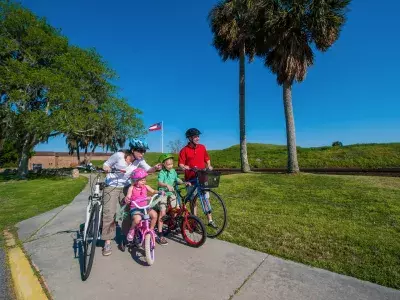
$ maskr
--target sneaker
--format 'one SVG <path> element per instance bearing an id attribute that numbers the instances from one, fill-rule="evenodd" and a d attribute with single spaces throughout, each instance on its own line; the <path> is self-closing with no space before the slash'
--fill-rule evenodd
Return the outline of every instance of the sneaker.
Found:
<path id="1" fill-rule="evenodd" d="M 209 221 L 208 226 L 212 227 L 214 229 L 218 229 L 218 227 L 215 223 L 214 221 Z"/>
<path id="2" fill-rule="evenodd" d="M 104 248 L 103 246 L 102 254 L 103 256 L 107 256 L 111 255 L 112 251 L 111 246 L 111 244 L 105 244 Z"/>
<path id="3" fill-rule="evenodd" d="M 168 245 L 168 242 L 164 236 L 160 236 L 162 237 L 157 237 L 157 239 L 156 239 L 158 244 L 163 245 Z"/>
<path id="4" fill-rule="evenodd" d="M 130 242 L 132 242 L 134 238 L 135 229 L 134 231 L 134 229 L 130 229 L 127 236 L 127 240 Z"/>

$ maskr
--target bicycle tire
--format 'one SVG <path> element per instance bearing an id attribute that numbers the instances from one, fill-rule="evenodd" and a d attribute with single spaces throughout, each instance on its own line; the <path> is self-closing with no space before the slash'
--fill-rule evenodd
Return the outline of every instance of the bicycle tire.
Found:
<path id="1" fill-rule="evenodd" d="M 154 252 L 155 246 L 153 242 L 153 240 L 150 233 L 147 233 L 145 237 L 145 242 L 144 246 L 145 254 L 145 258 L 148 265 L 150 266 L 154 263 L 155 257 Z"/>
<path id="2" fill-rule="evenodd" d="M 218 202 L 220 207 L 221 207 L 222 221 L 219 218 L 217 222 L 218 227 L 219 225 L 218 230 L 210 229 L 212 228 L 205 224 L 208 224 L 208 220 L 203 221 L 203 222 L 206 228 L 207 233 L 207 237 L 212 238 L 214 238 L 218 236 L 223 232 L 226 227 L 227 223 L 227 211 L 226 206 L 220 195 L 213 191 L 208 189 L 204 189 L 203 192 L 207 192 L 214 196 L 215 196 L 215 200 Z M 196 206 L 199 206 L 200 210 L 204 212 L 204 216 L 207 220 L 206 213 L 203 210 L 199 199 L 199 195 L 197 193 L 194 198 L 190 202 L 191 215 L 196 215 L 194 210 Z M 212 207 L 217 207 L 219 206 L 214 203 L 210 203 Z"/>
<path id="3" fill-rule="evenodd" d="M 83 263 L 82 261 L 83 266 L 81 274 L 82 281 L 86 281 L 90 274 L 93 264 L 96 247 L 98 237 L 99 223 L 99 206 L 96 202 L 93 207 L 91 213 L 88 226 L 87 227 L 86 238 L 83 242 Z M 92 230 L 93 236 L 92 242 L 90 245 L 88 238 L 91 229 Z M 90 247 L 90 253 L 88 259 L 88 251 Z"/>
<path id="4" fill-rule="evenodd" d="M 186 242 L 189 246 L 197 248 L 201 246 L 205 243 L 207 236 L 207 234 L 205 226 L 201 219 L 193 215 L 188 215 L 187 218 L 182 219 L 181 228 L 181 232 L 182 236 Z M 197 228 L 196 232 L 202 235 L 200 241 L 196 242 L 192 240 L 187 236 L 186 229 L 188 229 L 193 232 Z M 199 228 L 200 230 L 202 232 L 199 232 Z"/>

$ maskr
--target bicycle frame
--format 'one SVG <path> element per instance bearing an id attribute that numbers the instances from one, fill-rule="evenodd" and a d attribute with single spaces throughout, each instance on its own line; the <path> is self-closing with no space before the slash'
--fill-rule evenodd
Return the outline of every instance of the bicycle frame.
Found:
<path id="1" fill-rule="evenodd" d="M 185 201 L 191 201 L 195 192 L 199 195 L 200 201 L 202 208 L 202 209 L 205 214 L 209 214 L 212 213 L 212 209 L 210 203 L 205 195 L 208 190 L 208 189 L 201 187 L 199 180 L 196 173 L 196 177 L 188 181 L 193 184 L 192 185 L 193 189 L 192 188 L 185 198 Z"/>
<path id="2" fill-rule="evenodd" d="M 100 181 L 99 177 L 97 177 L 95 185 L 95 192 L 89 198 L 89 202 L 86 208 L 86 218 L 83 235 L 83 240 L 86 240 L 87 227 L 90 219 L 90 215 L 92 211 L 92 209 L 96 203 L 99 205 L 99 220 L 101 220 L 102 213 L 103 207 L 102 203 L 103 195 L 102 191 L 103 189 L 102 184 Z M 99 222 L 98 226 L 100 229 L 100 223 L 102 222 Z M 98 229 L 98 234 L 100 234 Z"/>
<path id="3" fill-rule="evenodd" d="M 140 214 L 142 215 L 142 219 L 139 224 L 135 226 L 134 231 L 134 236 L 137 234 L 136 230 L 139 230 L 141 234 L 141 244 L 143 245 L 145 238 L 146 234 L 150 233 L 153 244 L 155 245 L 155 234 L 154 229 L 150 229 L 150 217 L 148 213 L 148 209 L 152 206 L 153 206 L 153 202 L 155 198 L 158 194 L 154 195 L 153 195 L 148 205 L 142 207 L 138 205 L 134 201 L 132 202 L 138 209 L 142 209 L 144 210 L 144 214 Z"/>

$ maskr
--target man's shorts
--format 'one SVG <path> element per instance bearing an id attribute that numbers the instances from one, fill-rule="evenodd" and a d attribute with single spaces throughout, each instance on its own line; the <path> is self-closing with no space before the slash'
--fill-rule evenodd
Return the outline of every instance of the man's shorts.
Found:
<path id="1" fill-rule="evenodd" d="M 176 196 L 174 195 L 169 195 L 171 196 L 164 195 L 166 196 L 160 196 L 160 201 L 154 208 L 155 210 L 160 211 L 166 211 L 166 210 L 168 206 L 168 202 L 170 202 L 171 207 L 175 208 L 177 205 Z"/>

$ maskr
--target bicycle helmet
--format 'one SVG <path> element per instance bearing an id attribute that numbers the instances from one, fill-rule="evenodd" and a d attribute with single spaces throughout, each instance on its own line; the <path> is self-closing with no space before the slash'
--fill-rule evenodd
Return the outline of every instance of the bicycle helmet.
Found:
<path id="1" fill-rule="evenodd" d="M 130 177 L 132 180 L 137 181 L 142 179 L 148 176 L 148 174 L 145 170 L 141 168 L 136 168 L 138 169 L 135 169 L 132 173 Z"/>
<path id="2" fill-rule="evenodd" d="M 164 161 L 168 159 L 173 158 L 173 155 L 171 154 L 166 153 L 164 154 L 163 154 L 160 156 L 158 161 L 160 162 L 158 163 L 163 163 Z"/>
<path id="3" fill-rule="evenodd" d="M 186 139 L 187 138 L 194 136 L 197 136 L 201 134 L 201 132 L 196 128 L 191 128 L 187 130 L 185 134 L 186 135 Z"/>
<path id="4" fill-rule="evenodd" d="M 130 151 L 144 151 L 144 152 L 149 149 L 148 144 L 146 141 L 138 139 L 134 139 L 129 143 Z"/>

